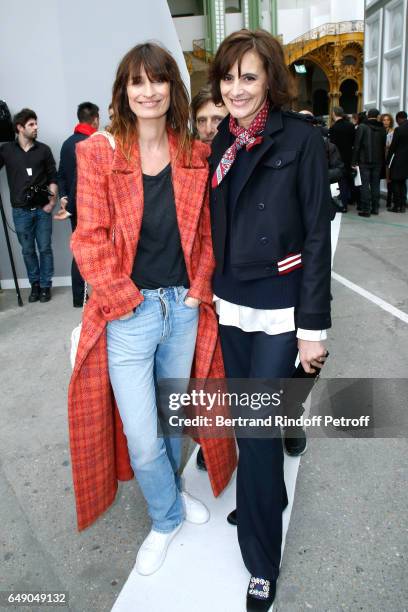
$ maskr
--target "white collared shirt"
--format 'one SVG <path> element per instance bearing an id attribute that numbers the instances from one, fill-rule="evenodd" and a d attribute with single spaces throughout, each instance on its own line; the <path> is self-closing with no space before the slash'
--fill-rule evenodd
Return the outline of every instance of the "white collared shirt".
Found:
<path id="1" fill-rule="evenodd" d="M 246 332 L 255 332 L 260 331 L 270 335 L 274 335 L 294 331 L 295 329 L 294 307 L 278 309 L 256 309 L 231 303 L 214 295 L 213 299 L 219 319 L 219 323 L 223 325 L 235 326 Z M 297 338 L 312 341 L 322 341 L 327 339 L 327 334 L 326 330 L 308 330 L 297 328 Z"/>

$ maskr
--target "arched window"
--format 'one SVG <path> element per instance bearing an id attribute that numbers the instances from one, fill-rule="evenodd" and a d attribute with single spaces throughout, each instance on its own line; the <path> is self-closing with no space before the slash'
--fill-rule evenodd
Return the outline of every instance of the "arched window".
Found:
<path id="1" fill-rule="evenodd" d="M 339 102 L 344 111 L 348 114 L 356 113 L 358 104 L 357 93 L 358 86 L 356 82 L 352 79 L 347 79 L 341 84 L 340 89 L 341 94 Z"/>
<path id="2" fill-rule="evenodd" d="M 357 60 L 355 56 L 353 55 L 348 54 L 343 57 L 343 64 L 346 65 L 355 65 L 357 64 Z"/>
<path id="3" fill-rule="evenodd" d="M 313 112 L 315 116 L 328 115 L 329 102 L 328 101 L 328 94 L 327 90 L 318 88 L 313 93 Z"/>

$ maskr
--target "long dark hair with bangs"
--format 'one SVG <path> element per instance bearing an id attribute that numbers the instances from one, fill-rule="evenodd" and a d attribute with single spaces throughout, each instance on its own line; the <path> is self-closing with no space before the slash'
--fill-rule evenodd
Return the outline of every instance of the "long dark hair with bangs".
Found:
<path id="1" fill-rule="evenodd" d="M 189 129 L 189 97 L 176 62 L 169 52 L 156 43 L 148 42 L 134 46 L 123 58 L 118 67 L 112 91 L 112 97 L 113 119 L 109 130 L 118 141 L 128 161 L 130 161 L 131 150 L 138 133 L 137 126 L 137 117 L 130 108 L 127 93 L 128 78 L 139 75 L 142 65 L 150 81 L 162 80 L 170 83 L 170 104 L 167 114 L 167 124 L 176 134 L 179 138 L 178 156 L 181 156 L 187 165 L 191 159 L 191 147 L 192 139 Z"/>
<path id="2" fill-rule="evenodd" d="M 252 50 L 257 52 L 261 59 L 267 75 L 268 91 L 268 97 L 272 108 L 279 109 L 283 107 L 289 107 L 297 94 L 294 80 L 285 62 L 283 49 L 279 41 L 266 31 L 260 29 L 252 31 L 247 29 L 242 29 L 227 36 L 219 47 L 209 70 L 209 82 L 211 86 L 214 104 L 218 104 L 223 102 L 220 89 L 220 82 L 237 61 L 240 75 L 241 62 L 245 53 Z"/>

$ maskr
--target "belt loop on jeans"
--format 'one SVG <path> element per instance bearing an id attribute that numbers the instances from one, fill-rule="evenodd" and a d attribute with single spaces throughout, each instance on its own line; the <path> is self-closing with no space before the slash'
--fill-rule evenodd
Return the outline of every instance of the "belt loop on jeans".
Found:
<path id="1" fill-rule="evenodd" d="M 184 293 L 185 288 L 182 286 L 178 286 L 180 287 L 175 287 L 175 289 L 177 296 L 176 298 L 177 302 L 180 302 Z"/>

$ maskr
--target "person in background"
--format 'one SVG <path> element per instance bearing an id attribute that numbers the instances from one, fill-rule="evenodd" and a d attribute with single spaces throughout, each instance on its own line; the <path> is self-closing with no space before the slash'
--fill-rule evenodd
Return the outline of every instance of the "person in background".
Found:
<path id="1" fill-rule="evenodd" d="M 399 111 L 396 116 L 398 127 L 395 129 L 393 138 L 387 156 L 387 164 L 389 168 L 391 182 L 393 194 L 394 202 L 391 212 L 402 213 L 406 213 L 407 195 L 407 189 L 406 182 L 408 178 L 408 126 L 407 113 L 404 111 Z"/>
<path id="2" fill-rule="evenodd" d="M 292 102 L 294 95 L 292 78 L 286 65 L 282 47 L 272 35 L 263 30 L 252 31 L 244 29 L 229 35 L 221 44 L 210 67 L 209 78 L 215 103 L 224 103 L 230 114 L 219 124 L 210 155 L 212 235 L 216 264 L 213 281 L 225 369 L 228 379 L 265 379 L 290 378 L 294 375 L 297 353 L 306 372 L 312 373 L 324 363 L 326 352 L 323 342 L 330 324 L 330 285 L 331 265 L 329 184 L 326 155 L 323 140 L 318 130 L 300 114 L 281 110 Z M 248 430 L 241 437 L 237 431 L 239 458 L 237 477 L 237 508 L 229 516 L 229 522 L 236 522 L 243 561 L 251 576 L 247 590 L 246 609 L 251 612 L 269 610 L 274 598 L 280 568 L 282 537 L 282 513 L 288 502 L 283 470 L 283 448 L 280 429 L 271 427 L 267 438 L 254 438 Z M 289 437 L 294 433 L 293 443 L 304 452 L 306 446 L 304 429 L 285 427 L 285 446 L 290 445 Z"/>
<path id="3" fill-rule="evenodd" d="M 386 133 L 384 126 L 379 120 L 381 116 L 377 108 L 368 109 L 367 116 L 367 121 L 360 124 L 356 132 L 355 144 L 353 150 L 353 156 L 352 163 L 353 167 L 359 166 L 362 184 L 361 189 L 361 210 L 358 214 L 363 217 L 370 217 L 371 214 L 375 215 L 379 215 L 380 191 L 380 186 L 381 176 L 385 162 L 385 155 Z"/>
<path id="4" fill-rule="evenodd" d="M 108 113 L 109 123 L 105 126 L 105 130 L 109 131 L 111 127 L 113 119 L 114 113 L 112 103 L 108 106 Z"/>
<path id="5" fill-rule="evenodd" d="M 54 272 L 52 245 L 52 211 L 55 205 L 57 194 L 57 175 L 55 162 L 50 147 L 37 140 L 38 130 L 37 115 L 32 109 L 24 108 L 13 117 L 13 125 L 17 138 L 12 142 L 5 143 L 0 149 L 0 168 L 6 167 L 14 223 L 31 287 L 29 302 L 48 302 L 51 298 L 52 279 Z"/>
<path id="6" fill-rule="evenodd" d="M 353 203 L 355 203 L 358 211 L 361 210 L 361 186 L 355 186 L 354 181 L 356 174 L 355 169 L 352 169 L 352 178 L 351 199 Z M 357 113 L 353 113 L 351 120 L 354 126 L 355 130 L 357 130 L 360 124 L 366 122 L 366 111 Z"/>
<path id="7" fill-rule="evenodd" d="M 210 87 L 206 86 L 201 89 L 194 97 L 191 103 L 191 111 L 194 134 L 204 143 L 211 145 L 219 124 L 227 114 L 227 109 L 223 104 L 215 105 L 213 101 Z"/>
<path id="8" fill-rule="evenodd" d="M 355 135 L 355 129 L 353 123 L 350 122 L 342 107 L 333 107 L 332 118 L 333 122 L 329 131 L 329 139 L 338 148 L 344 167 L 343 177 L 339 180 L 340 196 L 343 207 L 342 212 L 347 212 L 348 205 L 351 203 L 353 180 L 352 181 L 351 168 L 352 152 Z"/>
<path id="9" fill-rule="evenodd" d="M 394 121 L 392 116 L 388 113 L 381 114 L 380 120 L 383 124 L 386 131 L 386 141 L 385 156 L 387 159 L 389 149 L 391 144 L 394 132 Z M 389 176 L 389 168 L 386 168 L 387 199 L 386 204 L 387 209 L 392 209 L 392 187 L 391 180 Z"/>
<path id="10" fill-rule="evenodd" d="M 212 98 L 211 88 L 207 86 L 200 89 L 198 93 L 193 98 L 191 104 L 191 110 L 193 130 L 194 135 L 207 144 L 211 145 L 213 139 L 217 132 L 218 125 L 228 112 L 224 104 L 215 105 Z M 199 470 L 206 470 L 206 466 L 202 450 L 200 446 L 196 458 L 196 464 Z"/>
<path id="11" fill-rule="evenodd" d="M 90 136 L 98 130 L 99 126 L 99 108 L 96 104 L 89 102 L 84 102 L 78 105 L 77 113 L 78 123 L 74 128 L 74 132 L 62 145 L 60 155 L 60 162 L 58 172 L 58 182 L 61 210 L 53 217 L 58 220 L 70 219 L 72 231 L 76 229 L 77 221 L 76 198 L 76 145 Z M 73 305 L 75 307 L 82 307 L 84 302 L 84 281 L 81 276 L 74 258 L 73 257 L 71 267 L 71 274 Z"/>
<path id="12" fill-rule="evenodd" d="M 321 119 L 314 116 L 312 112 L 308 110 L 302 110 L 299 112 L 309 118 L 313 125 L 319 129 L 322 135 L 325 146 L 327 159 L 329 180 L 330 184 L 338 183 L 344 174 L 344 165 L 341 159 L 340 154 L 337 148 L 322 131 L 320 123 Z M 330 198 L 331 220 L 333 220 L 337 212 L 347 212 L 347 208 L 345 211 L 342 204 L 339 206 L 333 196 L 331 194 Z"/>
<path id="13" fill-rule="evenodd" d="M 358 116 L 357 127 L 363 123 L 365 123 L 367 120 L 367 111 L 362 111 L 358 113 Z"/>

